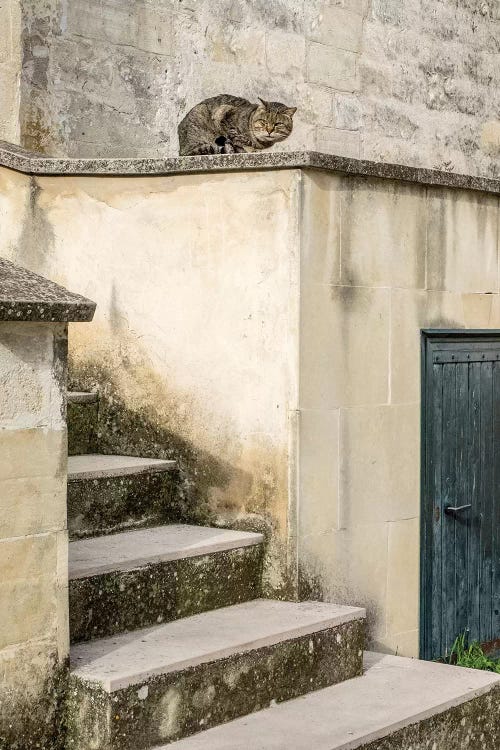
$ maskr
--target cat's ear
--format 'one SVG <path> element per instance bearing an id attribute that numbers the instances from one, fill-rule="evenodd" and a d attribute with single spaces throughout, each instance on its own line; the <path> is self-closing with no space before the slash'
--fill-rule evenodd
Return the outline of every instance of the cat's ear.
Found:
<path id="1" fill-rule="evenodd" d="M 291 117 L 296 113 L 297 109 L 297 107 L 292 107 L 290 108 L 285 108 L 284 113 Z"/>
<path id="2" fill-rule="evenodd" d="M 259 97 L 257 97 L 263 106 L 267 109 L 269 105 L 269 103 L 261 98 Z"/>

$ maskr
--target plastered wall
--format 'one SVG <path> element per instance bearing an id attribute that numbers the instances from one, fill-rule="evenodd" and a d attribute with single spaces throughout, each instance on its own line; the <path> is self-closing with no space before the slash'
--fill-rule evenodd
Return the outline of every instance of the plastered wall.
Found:
<path id="1" fill-rule="evenodd" d="M 113 401 L 124 405 L 115 430 L 141 414 L 141 443 L 133 442 L 138 433 L 120 436 L 119 452 L 175 457 L 180 461 L 188 492 L 192 492 L 221 518 L 232 520 L 248 516 L 264 519 L 273 536 L 265 583 L 274 590 L 290 590 L 292 560 L 289 482 L 292 419 L 297 390 L 298 272 L 298 194 L 300 175 L 297 171 L 167 177 L 123 178 L 48 177 L 33 179 L 28 196 L 24 182 L 6 188 L 18 192 L 17 209 L 27 211 L 22 232 L 5 249 L 6 256 L 82 293 L 88 292 L 98 304 L 92 325 L 70 328 L 71 375 L 79 388 L 95 382 Z M 15 214 L 14 197 L 4 198 L 6 208 Z"/>
<path id="2" fill-rule="evenodd" d="M 51 748 L 57 725 L 62 719 L 60 713 L 64 668 L 69 649 L 67 589 L 66 478 L 65 370 L 66 366 L 66 326 L 61 324 L 0 322 L 0 623 L 0 747 L 18 750 L 38 747 Z"/>
<path id="3" fill-rule="evenodd" d="M 314 149 L 346 156 L 447 169 L 460 172 L 498 176 L 500 148 L 500 68 L 498 54 L 500 39 L 500 6 L 497 0 L 344 0 L 142 0 L 133 3 L 120 0 L 92 0 L 82 3 L 66 0 L 22 0 L 22 82 L 19 120 L 21 143 L 31 149 L 55 155 L 86 156 L 146 156 L 178 153 L 176 126 L 188 109 L 203 98 L 227 92 L 256 101 L 257 95 L 298 106 L 295 131 L 278 149 Z"/>
<path id="4" fill-rule="evenodd" d="M 172 449 L 189 480 L 217 516 L 231 523 L 265 521 L 271 540 L 265 575 L 267 593 L 319 597 L 368 607 L 370 643 L 376 648 L 416 656 L 418 649 L 420 483 L 420 328 L 500 328 L 498 196 L 315 170 L 297 170 L 153 177 L 22 177 L 3 169 L 2 177 L 11 197 L 1 192 L 6 227 L 16 214 L 16 229 L 3 238 L 3 254 L 97 301 L 95 322 L 70 332 L 72 371 L 98 384 L 128 412 L 145 416 L 142 447 L 155 456 Z"/>
<path id="5" fill-rule="evenodd" d="M 424 328 L 500 328 L 499 260 L 499 199 L 487 194 L 312 172 L 304 177 L 301 267 L 300 447 L 302 484 L 300 496 L 298 553 L 305 591 L 316 591 L 334 600 L 366 605 L 368 611 L 370 639 L 375 648 L 412 656 L 418 656 L 420 515 L 420 329 Z"/>

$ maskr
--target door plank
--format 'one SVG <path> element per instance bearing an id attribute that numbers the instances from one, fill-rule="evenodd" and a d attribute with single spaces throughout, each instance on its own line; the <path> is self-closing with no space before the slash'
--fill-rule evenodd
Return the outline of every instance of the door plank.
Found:
<path id="1" fill-rule="evenodd" d="M 485 642 L 493 641 L 492 620 L 492 530 L 494 497 L 493 474 L 493 401 L 492 362 L 484 362 L 481 366 L 481 432 L 480 436 L 481 464 L 481 480 L 479 504 L 479 512 L 474 519 L 478 526 L 480 578 L 479 589 L 479 621 L 478 628 L 480 641 Z"/>
<path id="2" fill-rule="evenodd" d="M 469 367 L 467 363 L 462 362 L 456 365 L 457 374 L 456 383 L 456 394 L 458 410 L 457 414 L 456 493 L 456 501 L 459 506 L 468 504 L 470 500 L 467 478 L 467 464 L 468 460 L 467 449 L 469 437 L 469 404 L 468 400 L 469 380 Z M 469 561 L 467 552 L 469 543 L 470 515 L 468 512 L 456 519 L 455 526 L 455 575 L 456 607 L 455 636 L 469 629 L 467 600 L 468 572 Z"/>
<path id="3" fill-rule="evenodd" d="M 470 529 L 468 550 L 469 560 L 468 591 L 469 625 L 469 637 L 474 640 L 479 637 L 480 607 L 480 550 L 478 536 L 478 516 L 480 512 L 481 462 L 481 442 L 480 438 L 481 422 L 481 395 L 480 391 L 481 381 L 481 363 L 474 362 L 470 365 L 469 378 L 469 407 L 470 421 L 469 460 L 468 464 L 469 476 L 469 494 L 472 507 L 470 511 Z"/>

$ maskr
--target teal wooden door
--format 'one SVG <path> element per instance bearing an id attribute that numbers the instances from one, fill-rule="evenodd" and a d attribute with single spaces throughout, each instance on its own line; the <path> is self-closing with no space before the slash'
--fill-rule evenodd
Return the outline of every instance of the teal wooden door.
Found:
<path id="1" fill-rule="evenodd" d="M 478 640 L 492 648 L 500 644 L 500 334 L 478 332 L 470 334 L 423 332 L 423 461 L 421 587 L 421 657 L 429 659 L 445 656 L 457 635 L 467 631 L 470 640 Z"/>

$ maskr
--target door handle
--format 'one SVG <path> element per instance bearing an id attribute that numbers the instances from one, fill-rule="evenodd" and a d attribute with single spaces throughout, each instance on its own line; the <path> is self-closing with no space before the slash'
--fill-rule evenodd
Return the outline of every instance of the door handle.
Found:
<path id="1" fill-rule="evenodd" d="M 445 514 L 453 516 L 472 507 L 472 504 L 465 504 L 467 505 L 457 506 L 446 506 L 444 510 L 445 510 Z"/>

